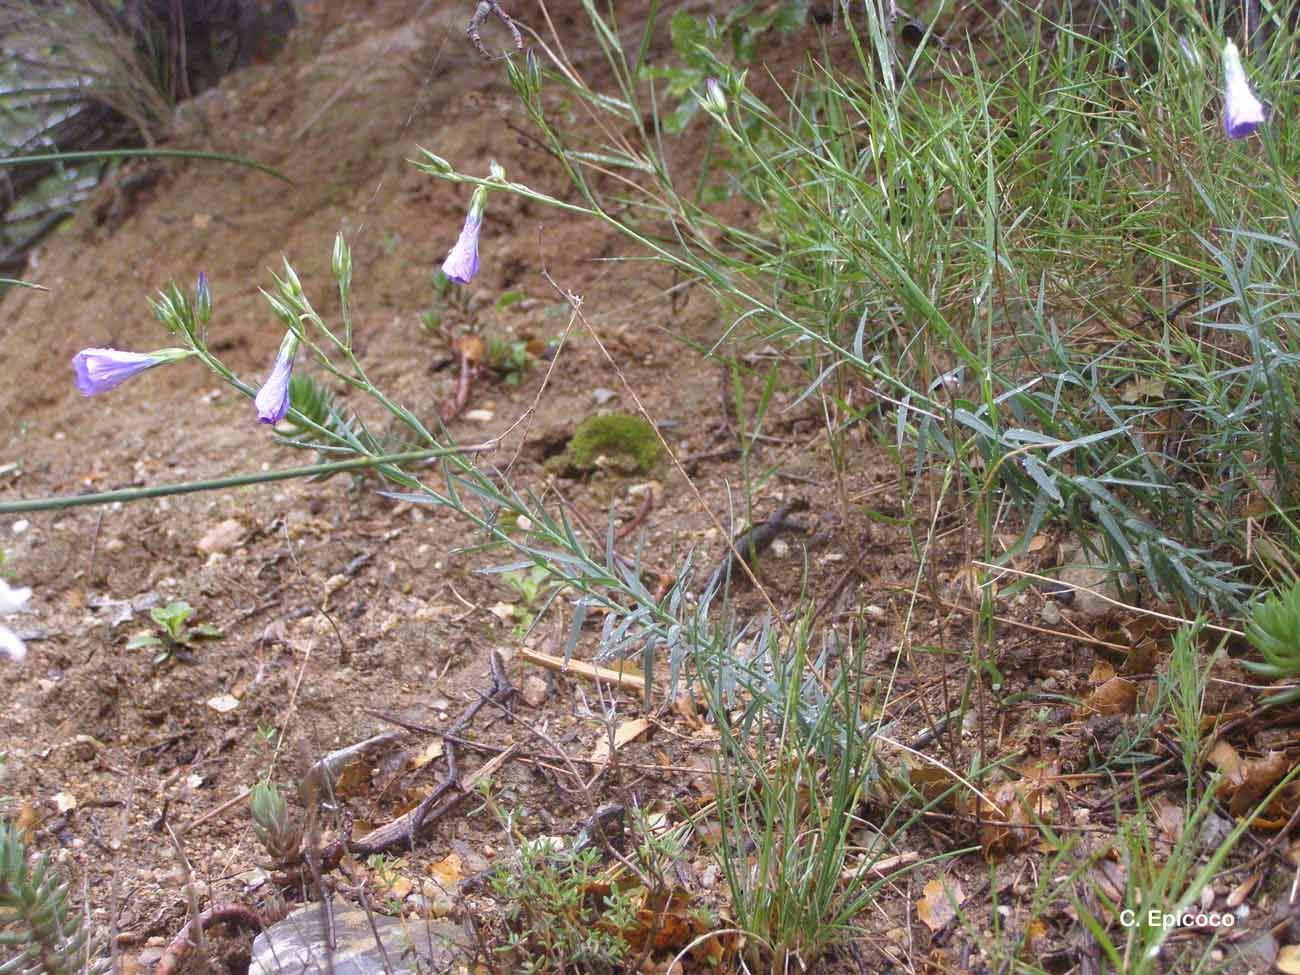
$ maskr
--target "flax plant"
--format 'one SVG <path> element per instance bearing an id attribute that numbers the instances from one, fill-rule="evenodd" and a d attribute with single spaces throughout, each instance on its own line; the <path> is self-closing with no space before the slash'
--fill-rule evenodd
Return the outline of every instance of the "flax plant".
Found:
<path id="1" fill-rule="evenodd" d="M 181 344 L 181 352 L 196 359 L 237 390 L 255 401 L 257 419 L 275 426 L 277 441 L 285 446 L 364 463 L 385 482 L 384 494 L 413 504 L 449 508 L 465 519 L 475 545 L 507 550 L 514 559 L 490 570 L 503 573 L 524 569 L 542 572 L 552 587 L 552 599 L 567 592 L 575 604 L 566 653 L 571 655 L 588 613 L 596 607 L 606 612 L 599 651 L 605 656 L 623 655 L 639 646 L 650 670 L 658 652 L 667 651 L 674 681 L 701 639 L 708 640 L 715 624 L 707 621 L 708 606 L 687 603 L 692 568 L 688 557 L 668 594 L 657 600 L 642 581 L 640 566 L 617 559 L 611 548 L 595 552 L 578 535 L 562 508 L 551 510 L 534 494 L 516 488 L 482 459 L 500 444 L 455 445 L 443 430 L 431 430 L 415 411 L 393 400 L 371 381 L 351 339 L 351 253 L 341 235 L 334 244 L 332 266 L 340 300 L 342 327 L 330 325 L 315 310 L 288 260 L 264 297 L 285 328 L 285 336 L 267 381 L 259 390 L 239 377 L 212 351 L 208 337 L 212 298 L 203 280 L 193 301 L 177 285 L 170 286 L 153 303 L 155 314 Z M 290 376 L 293 359 L 300 348 L 317 371 L 369 399 L 402 430 L 394 453 L 393 435 L 375 435 L 357 413 L 343 408 L 317 380 Z M 406 466 L 420 460 L 437 464 L 434 477 L 420 477 Z"/>

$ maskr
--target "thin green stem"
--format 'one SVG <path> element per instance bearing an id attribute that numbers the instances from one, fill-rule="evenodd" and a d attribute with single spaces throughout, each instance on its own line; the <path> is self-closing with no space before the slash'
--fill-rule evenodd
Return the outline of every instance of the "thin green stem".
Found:
<path id="1" fill-rule="evenodd" d="M 152 498 L 224 489 L 255 484 L 366 469 L 453 455 L 481 448 L 467 447 L 445 447 L 383 455 L 223 478 L 79 495 L 41 498 L 12 502 L 0 502 L 0 514 L 14 514 L 122 502 L 131 502 Z"/>
<path id="2" fill-rule="evenodd" d="M 14 157 L 0 158 L 0 168 L 27 164 L 51 162 L 64 162 L 96 159 L 141 158 L 163 157 L 184 158 L 233 163 L 262 172 L 289 183 L 293 183 L 292 179 L 267 166 L 241 157 L 219 153 L 190 150 L 152 149 L 117 149 L 107 150 L 63 152 Z"/>

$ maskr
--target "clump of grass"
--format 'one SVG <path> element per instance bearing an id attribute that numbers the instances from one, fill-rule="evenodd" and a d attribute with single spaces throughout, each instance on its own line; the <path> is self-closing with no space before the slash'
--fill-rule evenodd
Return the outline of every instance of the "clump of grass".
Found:
<path id="1" fill-rule="evenodd" d="M 808 387 L 840 421 L 833 434 L 866 423 L 893 441 L 904 476 L 919 487 L 932 468 L 950 469 L 989 516 L 980 527 L 991 558 L 1015 557 L 1049 520 L 1068 525 L 1137 598 L 1139 585 L 1188 609 L 1241 612 L 1251 588 L 1246 512 L 1266 508 L 1284 560 L 1300 553 L 1287 486 L 1300 459 L 1297 326 L 1300 315 L 1300 251 L 1280 161 L 1300 152 L 1296 127 L 1268 127 L 1262 154 L 1227 140 L 1207 114 L 1220 81 L 1211 55 L 1223 42 L 1216 24 L 1149 9 L 1078 31 L 1026 8 L 997 19 L 992 44 L 963 58 L 928 44 L 904 58 L 878 8 L 868 4 L 866 22 L 787 88 L 751 85 L 720 26 L 678 11 L 671 27 L 681 64 L 648 65 L 619 42 L 616 24 L 587 8 L 614 78 L 608 92 L 581 85 L 559 47 L 549 76 L 536 61 L 510 65 L 512 82 L 547 145 L 562 159 L 582 201 L 576 205 L 509 183 L 510 191 L 603 221 L 710 290 L 735 319 L 720 341 L 777 343 L 808 372 Z M 711 150 L 703 172 L 681 173 L 662 151 L 661 133 L 682 123 L 675 97 L 711 127 Z M 552 80 L 578 100 L 586 115 L 580 132 L 550 113 L 542 94 Z M 1278 30 L 1256 60 L 1275 69 L 1296 32 Z M 748 202 L 756 220 L 742 224 L 711 203 L 730 197 Z M 438 177 L 474 183 L 441 160 L 424 168 Z M 1011 530 L 1020 536 L 1009 552 L 992 537 Z M 698 189 L 688 198 L 680 188 L 687 176 Z"/>
<path id="2" fill-rule="evenodd" d="M 809 655 L 812 634 L 807 626 L 799 626 L 782 652 L 776 632 L 766 629 L 753 640 L 754 653 L 744 658 L 703 653 L 696 662 L 708 689 L 710 712 L 717 721 L 721 750 L 715 766 L 721 838 L 714 851 L 728 886 L 734 923 L 752 938 L 745 950 L 754 969 L 778 972 L 809 969 L 831 948 L 853 937 L 853 920 L 871 903 L 879 889 L 897 878 L 872 872 L 888 849 L 889 837 L 905 832 L 921 813 L 887 816 L 874 838 L 863 842 L 860 811 L 871 784 L 878 779 L 876 744 L 862 715 L 866 694 L 866 653 L 859 647 L 832 678 L 824 661 L 814 661 Z"/>
<path id="3" fill-rule="evenodd" d="M 118 17 L 106 5 L 80 0 L 50 3 L 22 0 L 14 6 L 18 29 L 8 44 L 31 55 L 45 83 L 71 83 L 80 97 L 109 106 L 130 122 L 144 142 L 151 145 L 163 135 L 171 120 L 171 100 L 156 80 L 151 62 L 138 45 L 140 38 L 129 31 L 129 21 Z"/>

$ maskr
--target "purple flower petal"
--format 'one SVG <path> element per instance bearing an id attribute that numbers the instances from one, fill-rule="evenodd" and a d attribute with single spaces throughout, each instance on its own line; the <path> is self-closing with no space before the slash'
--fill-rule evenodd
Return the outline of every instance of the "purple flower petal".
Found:
<path id="1" fill-rule="evenodd" d="M 80 351 L 72 360 L 76 375 L 76 383 L 81 393 L 86 396 L 93 396 L 110 390 L 140 373 L 170 360 L 171 356 L 161 356 L 157 353 L 144 354 L 101 348 L 91 348 Z"/>
<path id="2" fill-rule="evenodd" d="M 259 421 L 265 424 L 277 424 L 286 416 L 289 407 L 290 395 L 289 388 L 294 358 L 297 348 L 297 341 L 290 335 L 282 345 L 270 373 L 256 396 L 254 401 Z"/>
<path id="3" fill-rule="evenodd" d="M 1238 50 L 1234 42 L 1228 41 L 1224 48 L 1225 96 L 1224 126 L 1227 136 L 1234 139 L 1245 138 L 1254 132 L 1265 120 L 1265 109 L 1251 89 L 1241 62 Z"/>
<path id="4" fill-rule="evenodd" d="M 458 239 L 442 265 L 442 271 L 450 280 L 458 284 L 468 284 L 478 272 L 479 267 L 478 254 L 478 241 L 482 220 L 481 213 L 477 213 L 471 208 Z"/>

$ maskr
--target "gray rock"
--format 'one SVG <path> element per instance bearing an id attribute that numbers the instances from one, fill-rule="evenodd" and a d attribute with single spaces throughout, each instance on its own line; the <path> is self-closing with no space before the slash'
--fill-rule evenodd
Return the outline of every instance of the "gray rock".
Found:
<path id="1" fill-rule="evenodd" d="M 1065 566 L 1056 574 L 1056 579 L 1074 589 L 1073 607 L 1089 618 L 1098 619 L 1107 617 L 1117 609 L 1116 605 L 1108 600 L 1119 600 L 1119 592 L 1114 577 L 1105 566 L 1091 562 L 1081 548 L 1063 553 Z"/>
<path id="2" fill-rule="evenodd" d="M 1217 851 L 1227 839 L 1235 827 L 1231 821 L 1211 811 L 1206 817 L 1201 827 L 1198 839 L 1203 849 L 1210 852 Z"/>
<path id="3" fill-rule="evenodd" d="M 460 926 L 447 920 L 397 919 L 371 912 L 371 918 L 360 908 L 336 898 L 332 903 L 336 947 L 332 954 L 333 975 L 425 975 L 463 970 L 469 938 Z M 313 975 L 330 970 L 320 903 L 305 906 L 257 936 L 253 945 L 249 975 Z"/>

